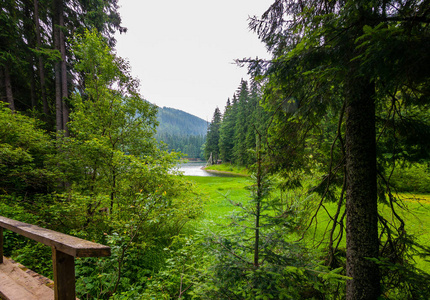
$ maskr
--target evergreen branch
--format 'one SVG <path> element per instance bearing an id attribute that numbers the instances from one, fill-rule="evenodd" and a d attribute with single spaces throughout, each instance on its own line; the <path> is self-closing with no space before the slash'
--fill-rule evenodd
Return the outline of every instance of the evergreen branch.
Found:
<path id="1" fill-rule="evenodd" d="M 346 173 L 344 173 L 343 179 L 343 183 L 341 192 L 337 206 L 337 210 L 335 214 L 334 219 L 333 226 L 330 233 L 329 248 L 329 263 L 330 267 L 333 263 L 334 257 L 334 255 L 337 250 L 340 241 L 339 239 L 338 243 L 335 248 L 333 248 L 333 244 L 336 239 L 342 236 L 343 232 L 343 228 L 340 230 L 338 235 L 334 240 L 333 237 L 336 228 L 338 223 L 341 227 L 343 227 L 337 220 L 341 209 L 345 191 L 346 189 Z M 343 221 L 343 216 L 342 219 Z"/>
<path id="2" fill-rule="evenodd" d="M 411 17 L 393 17 L 375 18 L 371 18 L 369 19 L 373 21 L 384 22 L 403 22 L 422 23 L 429 24 L 430 22 L 430 18 L 429 18 L 425 16 L 415 16 Z"/>
<path id="3" fill-rule="evenodd" d="M 251 266 L 255 265 L 254 264 L 248 261 L 244 258 L 237 254 L 233 251 L 228 248 L 222 243 L 218 241 L 214 241 L 216 240 L 212 241 L 216 244 L 217 244 L 224 248 L 224 249 L 235 257 L 242 261 Z"/>
<path id="4" fill-rule="evenodd" d="M 330 158 L 329 171 L 327 177 L 326 175 L 327 180 L 327 184 L 324 193 L 321 197 L 321 199 L 314 214 L 311 219 L 311 220 L 308 225 L 304 231 L 300 240 L 302 240 L 304 237 L 305 232 L 309 229 L 312 224 L 314 220 L 316 220 L 319 209 L 323 206 L 323 202 L 329 190 L 331 178 L 334 176 L 332 168 L 333 158 L 334 147 L 336 143 L 336 142 L 341 136 L 341 126 L 343 119 L 346 104 L 344 102 L 341 109 L 339 118 L 338 123 L 338 127 L 337 134 L 332 143 L 330 151 Z M 328 212 L 324 206 L 324 208 L 328 214 L 328 215 L 333 222 L 334 220 Z M 342 165 L 344 160 L 345 154 L 341 161 Z M 337 165 L 340 166 L 340 163 Z"/>

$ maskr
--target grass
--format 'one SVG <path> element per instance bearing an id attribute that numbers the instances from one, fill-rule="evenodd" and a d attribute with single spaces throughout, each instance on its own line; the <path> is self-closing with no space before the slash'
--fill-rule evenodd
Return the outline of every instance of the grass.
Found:
<path id="1" fill-rule="evenodd" d="M 197 189 L 202 195 L 202 199 L 205 203 L 205 212 L 201 219 L 196 222 L 203 223 L 210 221 L 221 224 L 228 224 L 228 218 L 236 208 L 231 203 L 229 200 L 234 201 L 242 201 L 248 197 L 250 193 L 244 188 L 252 183 L 248 177 L 213 177 L 187 176 L 190 180 L 196 183 Z"/>
<path id="2" fill-rule="evenodd" d="M 430 195 L 399 194 L 399 197 L 403 200 L 403 208 L 399 207 L 395 207 L 396 211 L 404 221 L 407 234 L 411 235 L 419 244 L 429 247 L 430 243 Z M 329 223 L 330 219 L 327 214 L 322 208 L 317 215 L 318 227 L 312 226 L 309 236 L 314 237 L 319 241 L 326 233 L 325 238 L 328 238 L 328 233 L 324 232 L 332 227 L 330 222 L 330 228 L 326 227 Z M 430 261 L 416 255 L 415 254 L 414 259 L 416 263 L 416 267 L 430 273 Z M 390 221 L 393 217 L 391 210 L 387 205 L 379 205 L 379 213 Z M 334 203 L 325 206 L 330 215 L 334 217 L 337 207 Z M 346 249 L 345 233 L 344 231 L 342 243 L 340 243 L 340 247 Z M 319 246 L 322 247 L 326 246 L 326 243 Z M 344 207 L 341 212 L 343 214 Z"/>
<path id="3" fill-rule="evenodd" d="M 213 223 L 227 225 L 229 222 L 229 217 L 234 210 L 239 210 L 239 208 L 233 206 L 229 200 L 236 201 L 245 201 L 249 199 L 249 192 L 244 188 L 252 183 L 250 177 L 206 177 L 188 176 L 190 180 L 195 182 L 198 190 L 202 195 L 202 199 L 205 203 L 205 213 L 200 219 L 195 221 L 194 227 L 214 226 Z M 430 246 L 430 195 L 402 194 L 398 195 L 404 200 L 405 205 L 405 209 L 397 208 L 397 211 L 404 220 L 406 224 L 406 228 L 407 232 L 415 237 L 420 244 Z M 322 208 L 318 214 L 318 227 L 310 231 L 309 237 L 315 236 L 318 240 L 322 238 L 329 222 L 329 218 Z M 421 269 L 430 272 L 430 263 L 422 258 L 416 256 L 416 266 Z M 390 210 L 385 206 L 380 205 L 381 212 L 386 218 L 390 217 Z M 335 214 L 336 204 L 329 204 L 325 207 L 332 216 Z M 345 240 L 343 240 L 340 247 L 345 249 Z M 211 227 L 212 231 L 217 231 L 216 227 Z M 319 246 L 324 248 L 324 244 Z"/>
<path id="4" fill-rule="evenodd" d="M 248 176 L 250 175 L 249 170 L 244 167 L 241 167 L 235 166 L 229 163 L 224 163 L 222 164 L 218 164 L 205 167 L 206 170 L 210 170 L 214 171 L 231 173 L 233 174 L 240 175 L 244 175 Z"/>

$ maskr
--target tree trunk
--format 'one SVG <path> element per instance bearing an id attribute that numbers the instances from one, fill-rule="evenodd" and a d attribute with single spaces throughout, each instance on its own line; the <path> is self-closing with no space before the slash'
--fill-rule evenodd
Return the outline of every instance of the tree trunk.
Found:
<path id="1" fill-rule="evenodd" d="M 49 109 L 46 94 L 46 90 L 45 85 L 46 87 L 44 69 L 43 58 L 39 53 L 38 58 L 38 66 L 40 85 L 41 95 L 43 106 L 43 110 L 45 117 L 46 118 L 49 114 Z M 40 51 L 41 45 L 41 37 L 39 17 L 39 4 L 38 0 L 34 0 L 34 20 L 35 24 L 36 42 L 36 49 Z"/>
<path id="2" fill-rule="evenodd" d="M 30 2 L 24 1 L 24 11 L 25 15 L 24 26 L 24 36 L 27 41 L 28 47 L 32 49 L 36 48 L 35 42 L 35 38 L 33 29 L 33 25 L 31 15 L 33 10 L 30 4 Z M 37 106 L 37 100 L 35 88 L 35 84 L 34 59 L 34 53 L 31 51 L 26 51 L 27 53 L 28 73 L 29 75 L 27 80 L 30 84 L 30 104 L 32 110 L 36 110 Z"/>
<path id="3" fill-rule="evenodd" d="M 110 213 L 114 212 L 113 211 L 114 202 L 115 198 L 116 181 L 116 174 L 115 170 L 113 170 L 112 179 L 112 189 L 110 197 L 111 201 L 110 206 Z"/>
<path id="4" fill-rule="evenodd" d="M 35 91 L 35 84 L 34 75 L 35 77 L 33 66 L 33 59 L 30 55 L 29 59 L 29 63 L 30 85 L 30 92 L 31 104 L 31 108 L 35 111 L 37 107 L 37 103 Z"/>
<path id="5" fill-rule="evenodd" d="M 5 89 L 5 83 L 3 67 L 0 67 L 0 101 L 5 102 L 6 102 Z"/>
<path id="6" fill-rule="evenodd" d="M 261 136 L 257 134 L 257 145 L 256 149 L 257 155 L 257 172 L 256 176 L 257 184 L 256 198 L 255 219 L 255 231 L 254 254 L 254 265 L 257 269 L 259 266 L 259 248 L 260 226 L 261 209 L 262 191 L 262 181 L 261 183 L 262 177 L 261 166 L 262 162 L 261 157 Z"/>
<path id="7" fill-rule="evenodd" d="M 4 82 L 5 86 L 6 98 L 7 103 L 9 103 L 9 108 L 13 111 L 15 111 L 16 110 L 13 96 L 11 80 L 8 66 L 6 63 L 4 66 Z"/>
<path id="8" fill-rule="evenodd" d="M 56 62 L 54 67 L 55 71 L 55 92 L 56 106 L 55 104 L 56 110 L 56 129 L 57 133 L 58 133 L 63 130 L 62 113 L 61 89 L 61 84 L 60 79 L 61 73 L 60 66 L 60 62 Z"/>
<path id="9" fill-rule="evenodd" d="M 366 258 L 377 258 L 379 249 L 377 219 L 378 219 L 377 204 L 376 161 L 375 122 L 374 84 L 365 78 L 358 78 L 354 76 L 356 67 L 352 67 L 348 75 L 346 90 L 347 92 L 346 99 L 346 168 L 347 172 L 346 207 L 347 220 L 346 227 L 347 248 L 346 253 L 347 264 L 346 268 L 347 276 L 354 278 L 347 281 L 347 292 L 346 299 L 350 300 L 367 299 L 377 299 L 380 294 L 380 278 L 378 266 Z"/>
<path id="10" fill-rule="evenodd" d="M 55 72 L 55 92 L 56 106 L 55 104 L 56 110 L 56 128 L 57 134 L 64 129 L 63 124 L 63 111 L 62 113 L 63 107 L 62 103 L 61 78 L 61 61 L 56 61 L 54 66 Z M 54 45 L 55 49 L 61 53 L 60 48 L 60 37 L 59 16 L 63 14 L 62 4 L 62 0 L 54 0 L 53 5 L 53 33 Z"/>
<path id="11" fill-rule="evenodd" d="M 62 120 L 63 124 L 62 125 L 64 132 L 65 136 L 69 136 L 69 132 L 68 130 L 67 123 L 69 119 L 69 111 L 68 106 L 66 102 L 68 97 L 68 88 L 67 71 L 66 54 L 66 50 L 65 39 L 63 29 L 64 31 L 64 15 L 63 6 L 61 3 L 60 7 L 62 8 L 58 12 L 60 30 L 59 31 L 59 42 L 61 57 L 61 88 L 62 94 L 61 92 L 62 104 Z"/>

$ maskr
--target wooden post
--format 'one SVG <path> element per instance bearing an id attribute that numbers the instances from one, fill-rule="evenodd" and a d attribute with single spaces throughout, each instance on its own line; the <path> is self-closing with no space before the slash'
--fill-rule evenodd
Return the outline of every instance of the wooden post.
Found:
<path id="1" fill-rule="evenodd" d="M 3 263 L 3 229 L 4 228 L 0 227 L 0 263 Z"/>
<path id="2" fill-rule="evenodd" d="M 0 216 L 0 236 L 1 238 L 3 229 L 7 229 L 46 245 L 52 247 L 52 253 L 54 276 L 54 299 L 59 300 L 76 300 L 75 283 L 75 272 L 74 257 L 93 257 L 110 256 L 111 252 L 110 248 L 106 246 L 54 231 Z M 0 237 L 0 246 L 2 246 L 3 242 Z M 0 248 L 0 254 L 2 254 L 2 247 Z"/>
<path id="3" fill-rule="evenodd" d="M 52 248 L 53 265 L 54 277 L 54 300 L 76 300 L 75 287 L 75 270 L 74 257 L 58 250 L 53 247 Z"/>

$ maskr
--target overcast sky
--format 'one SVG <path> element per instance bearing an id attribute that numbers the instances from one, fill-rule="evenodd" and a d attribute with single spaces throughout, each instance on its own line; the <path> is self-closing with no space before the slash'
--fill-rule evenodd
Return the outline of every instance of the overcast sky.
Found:
<path id="1" fill-rule="evenodd" d="M 264 46 L 258 39 L 257 35 L 248 29 L 248 16 L 261 15 L 271 4 L 273 0 L 167 0 L 161 1 L 119 0 L 122 24 L 129 29 L 126 34 L 117 35 L 117 54 L 130 62 L 133 76 L 141 81 L 141 93 L 145 99 L 161 107 L 165 106 L 180 109 L 206 120 L 210 121 L 217 105 L 223 111 L 227 98 L 231 98 L 240 83 L 241 78 L 247 79 L 247 70 L 234 65 L 234 59 L 252 57 L 269 58 Z"/>

